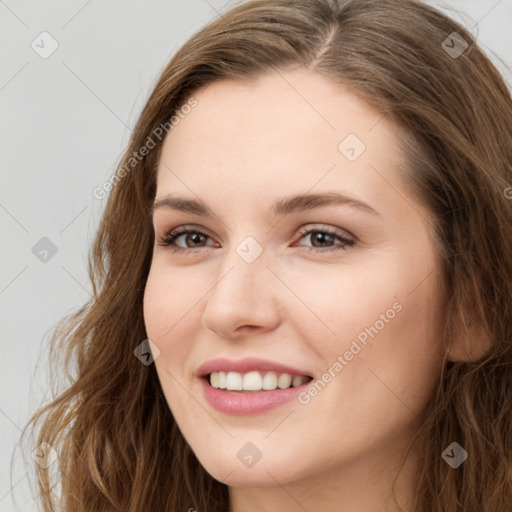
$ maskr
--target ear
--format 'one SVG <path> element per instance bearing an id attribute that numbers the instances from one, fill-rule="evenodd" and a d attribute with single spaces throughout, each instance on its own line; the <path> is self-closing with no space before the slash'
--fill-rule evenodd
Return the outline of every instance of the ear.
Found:
<path id="1" fill-rule="evenodd" d="M 492 346 L 492 339 L 488 332 L 481 327 L 480 323 L 466 316 L 453 331 L 447 353 L 447 360 L 454 362 L 475 362 L 487 355 Z"/>

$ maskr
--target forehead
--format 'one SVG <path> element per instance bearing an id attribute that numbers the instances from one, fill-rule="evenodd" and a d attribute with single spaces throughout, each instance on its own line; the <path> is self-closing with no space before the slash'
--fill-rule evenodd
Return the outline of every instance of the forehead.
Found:
<path id="1" fill-rule="evenodd" d="M 237 197 L 242 204 L 246 199 L 262 201 L 284 193 L 331 190 L 335 189 L 349 191 L 369 202 L 390 200 L 397 195 L 391 184 L 399 186 L 396 166 L 406 162 L 397 145 L 396 128 L 382 113 L 354 95 L 345 87 L 325 77 L 302 70 L 269 73 L 254 81 L 220 80 L 209 85 L 193 95 L 198 103 L 169 133 L 164 142 L 159 168 L 157 195 L 179 192 L 209 197 L 214 193 L 232 201 Z"/>

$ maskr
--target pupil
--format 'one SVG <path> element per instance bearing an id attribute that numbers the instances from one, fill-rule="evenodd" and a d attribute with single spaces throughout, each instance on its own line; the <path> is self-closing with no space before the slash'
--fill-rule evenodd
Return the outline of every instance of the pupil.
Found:
<path id="1" fill-rule="evenodd" d="M 197 233 L 194 233 L 190 235 L 192 237 L 194 245 L 197 242 L 199 242 L 198 238 L 201 239 L 199 238 L 203 235 L 201 235 Z"/>
<path id="2" fill-rule="evenodd" d="M 317 232 L 315 237 L 313 238 L 315 239 L 321 243 L 321 244 L 326 242 L 326 238 L 328 239 L 331 238 L 331 235 L 327 234 L 328 233 Z M 330 241 L 328 240 L 327 240 L 328 243 Z"/>

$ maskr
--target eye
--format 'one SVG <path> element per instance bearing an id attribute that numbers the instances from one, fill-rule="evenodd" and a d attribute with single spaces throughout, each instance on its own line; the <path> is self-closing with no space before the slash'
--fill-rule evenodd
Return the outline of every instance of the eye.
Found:
<path id="1" fill-rule="evenodd" d="M 197 244 L 209 237 L 207 234 L 194 228 L 187 228 L 187 226 L 183 226 L 170 231 L 159 241 L 159 245 L 166 247 L 169 246 L 173 252 L 185 252 L 192 251 L 195 247 L 184 247 L 176 246 L 175 242 L 183 237 L 185 244 L 190 243 L 193 245 Z M 198 247 L 205 247 L 200 245 Z"/>
<path id="2" fill-rule="evenodd" d="M 328 252 L 338 250 L 345 250 L 349 247 L 354 246 L 355 240 L 346 238 L 342 233 L 335 229 L 322 226 L 316 226 L 314 227 L 305 228 L 298 233 L 301 235 L 300 239 L 309 237 L 312 244 L 330 244 L 337 239 L 341 243 L 337 246 L 335 245 L 326 247 L 321 245 L 306 247 L 309 250 L 316 250 L 320 252 Z"/>
<path id="3" fill-rule="evenodd" d="M 355 244 L 355 240 L 346 238 L 341 231 L 323 226 L 317 226 L 306 229 L 304 228 L 299 232 L 300 236 L 299 240 L 309 238 L 313 246 L 304 246 L 299 244 L 300 247 L 304 247 L 307 251 L 328 252 L 339 250 L 345 250 Z M 211 237 L 205 233 L 197 229 L 184 226 L 173 229 L 166 233 L 158 242 L 159 246 L 168 247 L 174 252 L 179 253 L 189 253 L 194 252 L 194 248 L 209 247 L 201 244 Z M 185 243 L 185 247 L 180 246 L 175 244 L 180 238 Z M 331 245 L 337 240 L 339 241 L 338 245 Z M 213 247 L 219 247 L 219 244 L 215 243 Z M 297 246 L 295 241 L 293 246 Z M 193 246 L 186 246 L 190 244 Z"/>

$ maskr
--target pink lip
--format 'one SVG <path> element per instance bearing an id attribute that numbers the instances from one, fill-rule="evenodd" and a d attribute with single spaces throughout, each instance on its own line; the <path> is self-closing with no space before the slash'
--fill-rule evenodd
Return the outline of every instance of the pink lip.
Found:
<path id="1" fill-rule="evenodd" d="M 248 392 L 219 389 L 212 387 L 207 376 L 211 373 L 219 371 L 245 373 L 252 371 L 273 371 L 277 373 L 285 373 L 295 376 L 311 376 L 307 372 L 270 361 L 257 358 L 248 357 L 237 361 L 221 358 L 209 361 L 200 366 L 196 373 L 201 385 L 205 399 L 212 407 L 221 412 L 233 415 L 245 415 L 262 413 L 292 400 L 311 383 L 311 380 L 300 386 L 268 391 Z"/>
<path id="2" fill-rule="evenodd" d="M 287 373 L 293 376 L 295 375 L 304 376 L 312 376 L 305 371 L 286 366 L 279 363 L 257 358 L 249 357 L 236 361 L 235 361 L 224 358 L 220 358 L 208 361 L 199 367 L 196 372 L 196 376 L 203 377 L 213 372 L 224 371 L 228 372 L 231 371 L 241 373 L 247 373 L 254 370 L 265 371 L 274 371 L 278 373 Z"/>
<path id="3" fill-rule="evenodd" d="M 211 386 L 208 379 L 203 377 L 199 379 L 206 400 L 212 407 L 221 412 L 233 415 L 246 415 L 262 413 L 272 409 L 284 403 L 291 401 L 311 383 L 310 381 L 300 386 L 283 389 L 278 389 L 271 391 L 253 391 L 249 392 L 235 391 L 229 391 L 215 388 Z"/>

